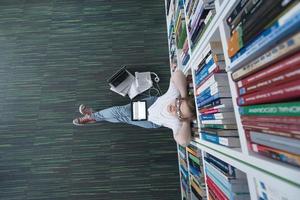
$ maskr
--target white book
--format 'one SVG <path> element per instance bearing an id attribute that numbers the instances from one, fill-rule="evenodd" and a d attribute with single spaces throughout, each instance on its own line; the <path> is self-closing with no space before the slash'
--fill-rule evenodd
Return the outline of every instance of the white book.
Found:
<path id="1" fill-rule="evenodd" d="M 204 124 L 236 124 L 236 122 L 235 118 L 231 118 L 229 119 L 221 119 L 217 120 L 219 119 L 213 120 L 201 120 L 201 123 Z"/>
<path id="2" fill-rule="evenodd" d="M 229 85 L 228 82 L 228 78 L 226 73 L 216 73 L 218 74 L 213 74 L 210 78 L 199 87 L 197 88 L 196 93 L 199 94 L 209 87 L 213 84 L 216 83 L 225 84 L 226 86 Z"/>

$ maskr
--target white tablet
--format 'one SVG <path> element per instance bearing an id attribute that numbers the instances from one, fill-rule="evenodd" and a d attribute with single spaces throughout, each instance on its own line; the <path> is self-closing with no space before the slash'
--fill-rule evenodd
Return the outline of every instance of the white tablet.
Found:
<path id="1" fill-rule="evenodd" d="M 140 121 L 147 120 L 147 102 L 145 100 L 141 100 L 139 101 L 132 101 L 131 104 L 131 113 L 132 113 L 131 117 L 133 121 Z"/>

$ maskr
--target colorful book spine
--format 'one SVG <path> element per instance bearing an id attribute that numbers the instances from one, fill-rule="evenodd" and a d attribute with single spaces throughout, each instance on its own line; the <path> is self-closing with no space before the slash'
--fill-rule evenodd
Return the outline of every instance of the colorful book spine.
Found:
<path id="1" fill-rule="evenodd" d="M 213 143 L 225 146 L 232 147 L 240 147 L 240 142 L 238 137 L 220 137 L 216 135 L 209 134 L 204 132 L 201 132 L 202 139 Z"/>
<path id="2" fill-rule="evenodd" d="M 300 156 L 295 154 L 290 153 L 283 151 L 259 144 L 251 143 L 251 149 L 255 152 L 259 153 L 273 159 L 286 163 L 291 164 L 295 166 L 300 167 Z"/>
<path id="3" fill-rule="evenodd" d="M 216 73 L 218 74 L 213 74 L 200 86 L 196 89 L 196 95 L 198 95 L 202 93 L 204 91 L 209 87 L 213 85 L 215 85 L 214 87 L 222 86 L 220 84 L 221 81 L 224 86 L 222 87 L 225 87 L 229 85 L 228 82 L 227 74 L 225 73 Z"/>
<path id="4" fill-rule="evenodd" d="M 277 86 L 267 89 L 263 91 L 259 91 L 254 93 L 242 96 L 237 98 L 237 103 L 240 107 L 241 106 L 256 104 L 278 102 L 286 100 L 291 100 L 296 98 L 300 96 L 300 80 L 296 80 L 296 81 L 291 82 Z"/>
<path id="5" fill-rule="evenodd" d="M 224 112 L 223 113 L 207 114 L 201 114 L 200 118 L 202 119 L 200 120 L 210 120 L 223 119 L 230 118 L 234 118 L 235 116 L 233 112 L 227 112 L 229 113 Z"/>
<path id="6" fill-rule="evenodd" d="M 235 124 L 236 122 L 235 118 L 229 118 L 227 119 L 223 119 L 207 120 L 201 120 L 201 123 L 204 124 Z"/>
<path id="7" fill-rule="evenodd" d="M 260 122 L 276 123 L 291 124 L 296 124 L 294 125 L 300 124 L 300 117 L 296 117 L 278 116 L 241 116 L 241 121 Z"/>
<path id="8" fill-rule="evenodd" d="M 298 100 L 297 102 L 279 103 L 270 104 L 266 104 L 247 106 L 239 107 L 239 111 L 241 115 L 245 115 L 264 116 L 289 116 L 300 117 L 300 103 Z"/>
<path id="9" fill-rule="evenodd" d="M 243 87 L 239 88 L 238 90 L 238 94 L 240 95 L 244 95 L 248 94 L 265 89 L 271 87 L 276 86 L 280 84 L 282 84 L 293 81 L 294 80 L 300 79 L 300 65 L 298 66 L 293 67 L 295 68 L 288 69 L 283 72 L 278 73 L 273 76 L 271 76 L 268 78 L 263 79 L 257 82 L 256 84 Z"/>
<path id="10" fill-rule="evenodd" d="M 235 124 L 201 124 L 201 128 L 205 128 L 220 129 L 224 129 L 228 130 L 237 129 L 237 125 Z"/>
<path id="11" fill-rule="evenodd" d="M 247 86 L 256 84 L 258 80 L 259 81 L 264 80 L 277 74 L 279 74 L 287 70 L 292 69 L 296 67 L 297 69 L 300 65 L 300 52 L 297 53 L 291 56 L 285 58 L 274 64 L 269 66 L 265 69 L 264 69 L 245 78 L 237 82 L 238 89 L 239 88 L 245 87 Z"/>
<path id="12" fill-rule="evenodd" d="M 256 129 L 269 130 L 273 131 L 284 132 L 294 134 L 300 134 L 300 125 L 288 124 L 271 123 L 263 122 L 256 122 L 256 123 L 248 121 L 243 121 L 242 123 L 245 129 L 246 128 L 251 128 Z"/>
<path id="13" fill-rule="evenodd" d="M 273 135 L 269 135 L 264 133 L 253 131 L 249 131 L 250 137 L 252 142 L 259 144 L 284 151 L 299 155 L 300 153 L 300 140 L 296 140 L 291 138 L 284 137 Z"/>
<path id="14" fill-rule="evenodd" d="M 225 98 L 227 97 L 223 97 L 222 94 L 218 93 L 214 95 L 209 97 L 210 98 L 201 99 L 201 97 L 197 96 L 197 102 L 198 108 L 202 108 L 201 107 L 206 105 L 207 104 L 208 104 L 213 101 L 221 98 Z M 230 95 L 228 98 L 231 97 Z"/>
<path id="15" fill-rule="evenodd" d="M 258 36 L 248 45 L 239 51 L 235 56 L 231 58 L 232 62 L 227 69 L 229 71 L 237 69 L 241 67 L 243 63 L 251 60 L 266 51 L 279 41 L 293 34 L 299 30 L 300 14 L 298 10 L 300 8 L 296 7 L 285 15 L 283 16 L 275 23 L 271 27 L 267 29 Z"/>
<path id="16" fill-rule="evenodd" d="M 200 95 L 197 96 L 197 102 L 202 102 L 213 97 L 212 101 L 213 100 L 219 98 L 227 98 L 231 97 L 231 92 L 230 94 L 229 88 L 218 88 L 214 90 L 214 91 L 209 88 L 208 89 L 205 94 L 204 93 Z"/>
<path id="17" fill-rule="evenodd" d="M 270 50 L 260 56 L 244 66 L 244 67 L 238 69 L 232 73 L 232 80 L 237 81 L 258 71 L 276 62 L 286 56 L 288 56 L 292 54 L 297 51 L 300 47 L 300 33 L 298 33 L 289 38 L 282 42 L 277 45 Z"/>
<path id="18" fill-rule="evenodd" d="M 245 127 L 244 128 L 245 132 L 250 131 L 254 131 L 263 133 L 268 134 L 280 136 L 292 138 L 300 140 L 298 139 L 300 139 L 300 135 L 295 134 L 288 132 L 290 131 L 286 131 L 270 130 L 266 130 L 261 128 Z"/>
<path id="19" fill-rule="evenodd" d="M 209 176 L 206 176 L 206 180 L 208 188 L 212 191 L 218 200 L 229 200 L 229 199 L 217 185 L 213 182 Z"/>

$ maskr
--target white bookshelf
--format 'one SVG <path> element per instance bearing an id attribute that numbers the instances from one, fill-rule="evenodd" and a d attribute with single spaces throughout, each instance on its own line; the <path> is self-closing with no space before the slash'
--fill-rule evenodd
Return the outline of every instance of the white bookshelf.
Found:
<path id="1" fill-rule="evenodd" d="M 206 152 L 224 161 L 245 173 L 247 176 L 248 185 L 251 199 L 254 200 L 259 199 L 258 192 L 256 185 L 258 179 L 272 186 L 272 189 L 277 191 L 280 195 L 286 199 L 293 200 L 299 199 L 300 193 L 300 168 L 285 164 L 251 152 L 248 150 L 246 137 L 241 122 L 237 104 L 235 100 L 237 96 L 235 85 L 231 78 L 231 71 L 227 72 L 228 76 L 230 89 L 233 101 L 234 111 L 236 119 L 241 147 L 242 148 L 229 148 L 215 144 L 196 138 L 191 143 L 203 152 Z M 193 50 L 189 50 L 190 55 L 190 59 L 185 67 L 179 67 L 185 74 L 192 73 L 193 77 L 193 83 L 195 84 L 193 67 L 198 65 L 202 60 L 203 56 L 202 54 L 209 42 L 219 40 L 222 44 L 226 66 L 232 65 L 236 63 L 231 63 L 227 51 L 227 40 L 229 37 L 229 31 L 226 23 L 226 19 L 232 10 L 238 2 L 237 0 L 231 0 L 227 1 L 223 0 L 215 0 L 216 14 Z M 190 36 L 187 32 L 188 41 L 190 46 Z M 167 22 L 167 28 L 169 31 L 169 22 Z M 240 59 L 239 63 L 243 63 L 244 61 Z M 171 0 L 171 4 L 173 1 L 178 2 L 178 0 Z M 198 127 L 200 127 L 199 119 L 198 121 Z"/>

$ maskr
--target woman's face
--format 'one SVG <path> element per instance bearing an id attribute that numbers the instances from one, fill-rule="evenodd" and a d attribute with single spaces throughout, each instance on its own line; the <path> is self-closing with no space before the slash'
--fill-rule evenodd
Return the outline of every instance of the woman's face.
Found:
<path id="1" fill-rule="evenodd" d="M 171 115 L 176 116 L 180 119 L 184 118 L 188 118 L 192 116 L 192 115 L 189 108 L 187 103 L 186 100 L 182 99 L 176 99 L 176 100 L 167 106 L 167 110 Z"/>

